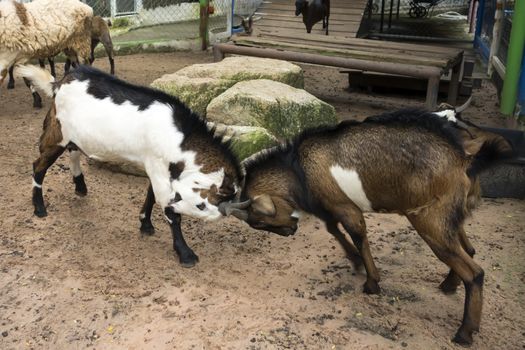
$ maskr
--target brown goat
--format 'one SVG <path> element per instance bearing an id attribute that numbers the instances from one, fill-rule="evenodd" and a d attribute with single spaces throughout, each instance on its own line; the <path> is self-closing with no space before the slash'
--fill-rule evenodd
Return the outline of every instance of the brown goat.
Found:
<path id="1" fill-rule="evenodd" d="M 111 75 L 115 74 L 114 58 L 113 57 L 114 54 L 112 41 L 109 27 L 113 26 L 110 20 L 105 20 L 99 16 L 94 16 L 92 20 L 91 33 L 91 49 L 90 53 L 89 64 L 92 65 L 95 60 L 94 51 L 97 46 L 101 41 L 104 47 L 110 63 L 110 71 Z M 72 63 L 69 59 L 66 59 L 65 72 L 69 72 L 70 67 Z"/>
<path id="2" fill-rule="evenodd" d="M 357 247 L 365 265 L 367 278 L 363 288 L 366 293 L 379 293 L 379 276 L 370 251 L 363 212 L 371 211 L 404 214 L 440 260 L 452 268 L 450 273 L 440 287 L 444 292 L 454 292 L 461 279 L 466 287 L 466 295 L 463 321 L 454 338 L 455 343 L 472 344 L 472 333 L 479 330 L 482 304 L 483 269 L 472 260 L 474 250 L 463 229 L 463 222 L 480 190 L 476 174 L 499 158 L 510 154 L 511 146 L 500 136 L 484 132 L 473 126 L 462 128 L 443 115 L 413 110 L 405 110 L 369 118 L 364 123 L 344 122 L 335 128 L 306 132 L 291 144 L 273 149 L 246 162 L 246 180 L 241 199 L 252 201 L 245 215 L 246 222 L 254 228 L 274 232 L 286 236 L 296 233 L 298 219 L 294 212 L 301 210 L 315 215 L 325 221 L 328 231 L 342 241 L 338 223 L 346 230 Z M 351 257 L 354 253 L 346 249 Z"/>
<path id="3" fill-rule="evenodd" d="M 113 46 L 109 28 L 112 25 L 110 20 L 105 20 L 99 16 L 94 16 L 92 22 L 92 43 L 91 48 L 90 65 L 94 62 L 95 58 L 94 55 L 94 51 L 99 42 L 103 44 L 110 63 L 110 73 L 114 76 L 115 72 L 113 54 Z"/>

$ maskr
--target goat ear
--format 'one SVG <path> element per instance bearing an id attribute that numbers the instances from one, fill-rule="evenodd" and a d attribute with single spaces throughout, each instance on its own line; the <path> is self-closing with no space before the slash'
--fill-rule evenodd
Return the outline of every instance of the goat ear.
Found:
<path id="1" fill-rule="evenodd" d="M 464 148 L 467 155 L 475 155 L 478 153 L 485 142 L 486 141 L 485 137 L 477 137 L 477 138 L 470 140 L 466 140 L 464 143 Z"/>
<path id="2" fill-rule="evenodd" d="M 251 205 L 253 211 L 260 214 L 268 216 L 275 216 L 276 212 L 276 209 L 272 199 L 271 198 L 268 194 L 265 194 L 254 197 L 253 201 Z"/>

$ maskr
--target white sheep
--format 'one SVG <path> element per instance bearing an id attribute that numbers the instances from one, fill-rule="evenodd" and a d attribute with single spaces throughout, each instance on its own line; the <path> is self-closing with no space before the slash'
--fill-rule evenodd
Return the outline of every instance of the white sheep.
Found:
<path id="1" fill-rule="evenodd" d="M 13 0 L 1 0 L 0 5 L 0 86 L 6 77 L 8 70 L 13 64 L 23 64 L 34 57 L 53 57 L 63 50 L 75 63 L 81 59 L 87 62 L 89 60 L 91 44 L 91 30 L 93 11 L 91 7 L 77 0 L 39 0 L 26 4 L 20 4 Z"/>

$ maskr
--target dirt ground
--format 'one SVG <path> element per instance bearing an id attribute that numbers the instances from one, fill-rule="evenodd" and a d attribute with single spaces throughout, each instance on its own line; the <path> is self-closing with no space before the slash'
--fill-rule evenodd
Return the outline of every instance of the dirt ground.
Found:
<path id="1" fill-rule="evenodd" d="M 37 141 L 46 109 L 33 111 L 29 92 L 19 79 L 16 90 L 0 90 L 0 349 L 327 349 L 457 349 L 450 340 L 461 321 L 464 298 L 463 287 L 454 295 L 444 295 L 436 288 L 448 271 L 404 219 L 395 215 L 366 214 L 372 251 L 381 274 L 382 294 L 375 296 L 364 295 L 360 289 L 365 277 L 363 271 L 355 271 L 338 245 L 317 218 L 305 217 L 296 236 L 288 238 L 253 230 L 233 218 L 211 223 L 183 218 L 183 231 L 190 245 L 200 257 L 200 263 L 192 269 L 181 268 L 171 248 L 171 236 L 158 208 L 154 210 L 155 236 L 140 236 L 138 216 L 147 184 L 146 178 L 117 174 L 83 163 L 89 194 L 81 199 L 74 194 L 67 156 L 59 159 L 46 176 L 44 190 L 49 216 L 41 220 L 34 216 L 31 201 L 31 163 L 37 156 Z M 473 349 L 525 349 L 525 201 L 504 199 L 486 200 L 467 222 L 466 230 L 477 250 L 476 259 L 485 270 L 484 310 L 480 334 L 475 335 Z M 414 105 L 422 101 L 422 97 L 392 96 L 345 92 L 346 77 L 333 69 L 306 67 L 306 89 L 337 107 L 341 118 L 360 118 L 392 108 Z M 116 57 L 117 75 L 132 82 L 148 85 L 153 79 L 193 63 L 211 61 L 211 54 L 179 53 Z M 475 95 L 474 106 L 466 112 L 466 116 L 485 125 L 500 125 L 494 89 L 485 84 Z M 95 65 L 107 69 L 106 60 L 98 60 Z"/>

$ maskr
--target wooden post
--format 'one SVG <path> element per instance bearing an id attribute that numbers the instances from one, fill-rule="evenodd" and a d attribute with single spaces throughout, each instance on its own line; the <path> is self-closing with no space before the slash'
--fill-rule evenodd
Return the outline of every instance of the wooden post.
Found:
<path id="1" fill-rule="evenodd" d="M 452 72 L 449 86 L 447 103 L 453 106 L 456 104 L 459 87 L 459 82 L 462 63 L 462 60 L 458 60 L 460 61 L 452 68 Z"/>
<path id="2" fill-rule="evenodd" d="M 439 88 L 440 80 L 440 76 L 433 76 L 428 79 L 427 89 L 426 102 L 426 108 L 431 111 L 435 110 L 437 106 L 437 100 Z"/>
<path id="3" fill-rule="evenodd" d="M 208 46 L 209 41 L 208 34 L 208 30 L 209 8 L 209 0 L 199 0 L 200 4 L 200 37 L 202 42 L 201 46 L 202 50 L 206 50 Z"/>

